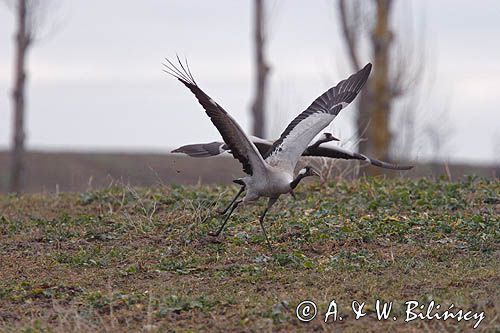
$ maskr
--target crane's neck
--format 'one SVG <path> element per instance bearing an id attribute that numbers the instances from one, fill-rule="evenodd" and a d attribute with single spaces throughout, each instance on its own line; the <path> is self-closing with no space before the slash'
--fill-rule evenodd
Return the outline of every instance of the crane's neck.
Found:
<path id="1" fill-rule="evenodd" d="M 300 181 L 304 178 L 308 176 L 306 173 L 302 174 L 299 173 L 297 177 L 290 183 L 290 187 L 292 190 L 296 188 Z"/>

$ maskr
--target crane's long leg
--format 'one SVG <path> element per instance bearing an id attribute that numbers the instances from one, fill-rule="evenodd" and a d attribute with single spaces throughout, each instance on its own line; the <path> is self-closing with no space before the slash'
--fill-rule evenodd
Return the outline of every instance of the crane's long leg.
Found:
<path id="1" fill-rule="evenodd" d="M 245 186 L 242 186 L 237 194 L 233 199 L 229 205 L 222 211 L 219 211 L 219 214 L 222 215 L 226 214 L 226 213 L 232 206 L 245 189 Z"/>
<path id="2" fill-rule="evenodd" d="M 216 212 L 220 215 L 223 215 L 231 208 L 234 203 L 245 189 L 245 186 L 242 186 L 237 194 L 232 200 L 230 204 L 222 211 L 218 211 Z M 203 221 L 203 223 L 204 223 L 213 216 L 210 213 L 208 216 L 207 215 Z"/>
<path id="3" fill-rule="evenodd" d="M 226 223 L 229 219 L 233 212 L 236 208 L 243 200 L 239 199 L 241 200 L 235 201 L 230 210 L 229 213 L 224 220 L 222 224 L 216 233 L 211 233 L 211 235 L 217 237 L 222 231 Z"/>
<path id="4" fill-rule="evenodd" d="M 274 204 L 277 200 L 279 198 L 269 198 L 268 204 L 266 208 L 259 218 L 260 225 L 264 235 L 267 243 L 270 250 L 272 250 L 272 247 L 267 235 L 263 222 L 266 214 L 268 211 Z"/>

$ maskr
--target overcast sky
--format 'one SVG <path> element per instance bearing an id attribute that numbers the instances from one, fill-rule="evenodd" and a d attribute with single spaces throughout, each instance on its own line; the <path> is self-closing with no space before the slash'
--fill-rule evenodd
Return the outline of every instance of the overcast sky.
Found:
<path id="1" fill-rule="evenodd" d="M 252 1 L 154 0 L 133 1 L 129 0 L 63 1 L 56 13 L 50 13 L 49 33 L 30 50 L 29 59 L 27 131 L 29 148 L 48 150 L 142 150 L 164 152 L 183 144 L 219 140 L 220 136 L 189 91 L 162 71 L 163 57 L 174 57 L 176 53 L 188 57 L 192 71 L 203 89 L 229 111 L 246 130 L 250 128 L 249 108 L 253 94 L 251 19 Z M 419 115 L 438 130 L 448 133 L 442 151 L 443 159 L 454 161 L 500 162 L 500 1 L 429 0 L 425 1 L 398 1 L 393 21 L 400 31 L 406 31 L 400 38 L 407 42 L 409 21 L 420 27 L 414 35 L 426 37 L 424 43 L 416 44 L 425 50 L 413 50 L 408 56 L 424 57 L 428 72 L 419 96 Z M 350 74 L 335 12 L 336 1 L 270 0 L 269 5 L 269 45 L 267 53 L 272 68 L 269 101 L 269 137 L 276 137 L 292 118 L 308 106 L 317 96 Z M 11 114 L 10 93 L 12 78 L 14 22 L 12 13 L 3 5 L 0 9 L 0 148 L 6 148 L 11 138 Z M 347 108 L 335 121 L 330 130 L 345 140 L 352 137 L 352 108 Z M 416 159 L 423 160 L 432 154 L 425 145 L 416 146 Z M 369 54 L 362 56 L 363 63 L 369 61 Z"/>

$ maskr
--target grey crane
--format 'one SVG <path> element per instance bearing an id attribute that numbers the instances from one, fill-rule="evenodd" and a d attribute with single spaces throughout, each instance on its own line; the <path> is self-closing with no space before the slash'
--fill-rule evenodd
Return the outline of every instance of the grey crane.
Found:
<path id="1" fill-rule="evenodd" d="M 234 157 L 240 161 L 247 176 L 233 181 L 242 187 L 225 212 L 229 211 L 219 228 L 213 235 L 218 236 L 222 231 L 230 216 L 240 204 L 247 204 L 255 201 L 262 197 L 269 197 L 267 206 L 259 218 L 260 225 L 268 246 L 272 248 L 264 226 L 264 219 L 268 211 L 282 194 L 290 193 L 300 182 L 303 178 L 317 174 L 309 165 L 302 169 L 294 178 L 294 169 L 299 159 L 310 143 L 339 113 L 353 101 L 367 80 L 372 67 L 370 63 L 357 72 L 328 90 L 320 96 L 305 110 L 298 115 L 285 129 L 279 139 L 275 141 L 263 156 L 252 141 L 233 118 L 217 103 L 213 99 L 203 92 L 194 79 L 187 61 L 184 65 L 178 57 L 178 66 L 168 59 L 164 64 L 166 72 L 176 78 L 194 94 L 217 129 Z M 245 189 L 246 193 L 243 199 L 237 199 Z"/>
<path id="2" fill-rule="evenodd" d="M 302 156 L 317 157 L 323 157 L 336 159 L 357 160 L 364 161 L 374 166 L 394 170 L 408 170 L 414 167 L 410 165 L 401 165 L 385 162 L 374 158 L 333 145 L 325 145 L 325 143 L 332 141 L 340 141 L 330 133 L 324 133 L 321 137 L 312 144 L 308 146 L 302 154 Z M 230 152 L 229 146 L 223 142 L 216 141 L 207 143 L 184 145 L 172 151 L 174 153 L 184 153 L 191 157 L 198 158 L 216 156 L 225 153 Z M 254 136 L 248 136 L 254 144 L 263 157 L 272 146 L 274 141 L 264 139 Z"/>

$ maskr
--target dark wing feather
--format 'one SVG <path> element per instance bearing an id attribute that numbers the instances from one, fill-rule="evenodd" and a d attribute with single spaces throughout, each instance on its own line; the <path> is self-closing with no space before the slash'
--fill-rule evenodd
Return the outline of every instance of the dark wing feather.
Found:
<path id="1" fill-rule="evenodd" d="M 205 110 L 207 114 L 221 135 L 224 141 L 229 147 L 232 154 L 243 166 L 243 170 L 250 175 L 254 174 L 256 168 L 260 169 L 264 168 L 264 162 L 260 154 L 255 146 L 248 138 L 241 128 L 231 116 L 218 104 L 199 88 L 190 72 L 188 64 L 185 67 L 177 57 L 180 67 L 176 67 L 170 60 L 166 59 L 167 63 L 164 64 L 166 68 L 165 72 L 175 77 L 191 91 Z"/>
<path id="2" fill-rule="evenodd" d="M 413 166 L 399 165 L 386 162 L 371 158 L 363 154 L 358 153 L 349 151 L 338 147 L 333 146 L 329 147 L 314 147 L 310 146 L 304 153 L 303 156 L 307 156 L 326 157 L 332 158 L 352 160 L 352 159 L 366 161 L 375 166 L 387 169 L 400 170 L 408 170 L 413 168 Z"/>
<path id="3" fill-rule="evenodd" d="M 183 153 L 188 155 L 192 157 L 207 157 L 216 156 L 222 153 L 226 152 L 230 152 L 229 146 L 223 142 L 213 142 L 207 143 L 185 145 L 178 148 L 172 151 L 172 153 Z M 270 141 L 256 137 L 250 137 L 253 143 L 256 147 L 260 154 L 263 155 L 267 152 L 272 145 Z"/>
<path id="4" fill-rule="evenodd" d="M 196 158 L 215 156 L 220 154 L 225 151 L 229 151 L 229 147 L 223 142 L 212 142 L 210 143 L 185 145 L 176 149 L 171 152 L 174 153 L 183 153 L 188 155 L 192 157 L 198 157 Z"/>
<path id="5" fill-rule="evenodd" d="M 336 86 L 331 88 L 320 96 L 304 111 L 297 116 L 285 129 L 278 140 L 274 142 L 272 148 L 266 153 L 265 160 L 271 165 L 293 170 L 298 159 L 314 137 L 333 120 L 340 111 L 353 101 L 367 80 L 373 65 L 367 64 L 366 66 L 346 79 L 339 82 Z"/>
<path id="6" fill-rule="evenodd" d="M 370 73 L 372 66 L 369 62 L 363 69 L 347 78 L 328 90 L 316 99 L 308 108 L 293 119 L 280 136 L 280 138 L 273 143 L 273 146 L 267 155 L 270 155 L 283 141 L 300 122 L 309 116 L 315 113 L 328 113 L 336 116 L 344 107 L 341 103 L 345 103 L 348 104 L 352 102 L 362 88 Z"/>
<path id="7" fill-rule="evenodd" d="M 271 143 L 259 142 L 257 142 L 253 141 L 253 142 L 258 150 L 262 156 L 269 150 L 272 145 Z"/>

